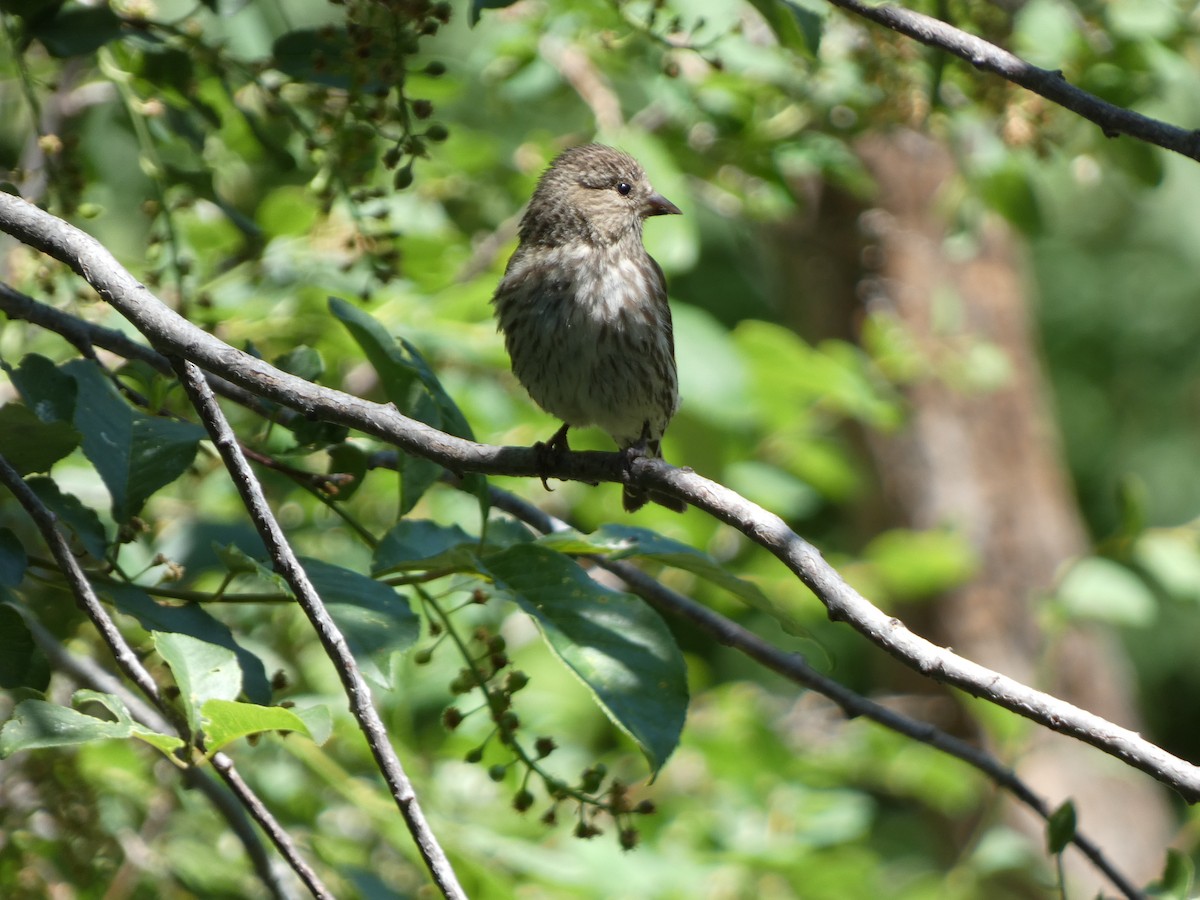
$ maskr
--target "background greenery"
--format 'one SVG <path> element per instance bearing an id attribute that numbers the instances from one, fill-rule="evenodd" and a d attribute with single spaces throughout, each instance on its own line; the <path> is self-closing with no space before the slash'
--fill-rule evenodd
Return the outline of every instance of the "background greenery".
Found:
<path id="1" fill-rule="evenodd" d="M 816 3 L 530 1 L 488 11 L 464 3 L 170 2 L 103 5 L 2 0 L 7 46 L 0 69 L 0 163 L 24 192 L 82 226 L 194 322 L 273 361 L 304 345 L 320 353 L 320 381 L 379 399 L 383 391 L 352 333 L 330 315 L 329 296 L 347 299 L 420 349 L 482 442 L 529 445 L 555 429 L 515 384 L 487 305 L 537 176 L 561 146 L 594 137 L 632 151 L 684 216 L 649 222 L 646 241 L 672 285 L 683 407 L 664 440 L 664 453 L 781 514 L 885 607 L 918 602 L 970 578 L 971 562 L 961 540 L 865 530 L 854 510 L 869 500 L 871 468 L 849 426 L 895 429 L 905 414 L 886 365 L 843 341 L 808 342 L 789 328 L 791 296 L 773 233 L 808 210 L 802 185 L 817 180 L 866 198 L 871 186 L 849 146 L 858 135 L 898 125 L 921 126 L 954 147 L 965 175 L 952 203 L 965 235 L 983 216 L 1001 213 L 1027 238 L 1039 329 L 1070 470 L 1100 556 L 1121 570 L 1102 616 L 1119 627 L 1133 655 L 1151 737 L 1191 759 L 1200 755 L 1200 666 L 1193 648 L 1200 584 L 1196 534 L 1197 383 L 1194 218 L 1200 167 L 1099 131 L 1020 92 Z M 1018 897 L 1053 890 L 1053 862 L 999 820 L 995 789 L 968 768 L 862 721 L 849 721 L 684 626 L 671 626 L 686 656 L 692 698 L 681 744 L 652 785 L 643 758 L 547 651 L 522 613 L 496 600 L 458 613 L 461 631 L 503 635 L 513 664 L 531 677 L 516 703 L 526 734 L 551 735 L 559 747 L 546 763 L 564 779 L 600 762 L 659 811 L 638 819 L 639 849 L 623 851 L 614 832 L 577 841 L 568 808 L 548 827 L 544 793 L 525 814 L 511 809 L 521 772 L 493 781 L 488 767 L 508 760 L 493 743 L 479 765 L 463 760 L 494 728 L 482 713 L 450 731 L 441 722 L 463 660 L 424 627 L 417 650 L 394 659 L 394 688 L 376 696 L 433 824 L 473 897 Z M 240 847 L 200 797 L 181 789 L 161 755 L 130 742 L 108 741 L 6 759 L 0 873 L 8 897 L 38 897 L 67 886 L 79 896 L 246 896 L 258 890 Z M 305 619 L 287 605 L 205 605 L 284 681 L 275 698 L 331 710 L 333 736 L 321 747 L 297 735 L 235 746 L 237 760 L 340 897 L 414 894 L 425 880 Z M 1113 101 L 1185 125 L 1197 119 L 1195 18 L 1186 3 L 1033 1 L 1011 15 L 998 6 L 949 3 L 930 8 Z M 876 679 L 876 656 L 745 540 L 704 516 L 646 509 L 635 523 L 705 551 L 794 611 L 801 639 L 697 577 L 670 569 L 667 581 L 868 692 L 890 690 Z M 213 543 L 256 549 L 224 470 L 203 451 L 184 477 L 153 496 L 119 553 L 121 570 L 151 588 L 171 575 L 159 555 L 183 567 L 188 589 L 213 591 L 227 571 Z M 367 572 L 372 553 L 328 507 L 276 472 L 261 474 L 299 552 Z M 121 320 L 57 266 L 6 245 L 5 279 L 43 301 L 116 328 Z M 587 530 L 623 519 L 616 488 L 495 480 Z M 105 658 L 89 628 L 54 579 L 28 579 L 3 589 L 76 651 Z M 322 440 L 231 409 L 242 439 L 300 469 L 335 472 Z M 397 477 L 375 469 L 345 504 L 352 518 L 381 535 L 398 516 Z M 61 338 L 14 320 L 0 332 L 0 358 L 11 367 L 32 352 L 61 362 L 76 354 Z M 55 467 L 54 480 L 103 516 L 109 540 L 117 534 L 104 487 L 79 451 Z M 411 516 L 477 530 L 479 506 L 466 494 L 435 486 Z M 38 546 L 18 510 L 5 501 L 0 516 L 29 549 Z M 452 606 L 473 587 L 451 579 L 428 588 Z M 44 154 L 46 185 L 29 180 L 33 145 Z M 580 437 L 581 448 L 610 449 L 599 434 Z M 34 136 L 35 109 L 55 123 Z"/>

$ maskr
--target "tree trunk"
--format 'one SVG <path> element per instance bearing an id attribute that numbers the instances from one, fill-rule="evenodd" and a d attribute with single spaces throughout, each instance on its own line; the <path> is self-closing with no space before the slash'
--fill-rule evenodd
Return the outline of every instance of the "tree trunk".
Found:
<path id="1" fill-rule="evenodd" d="M 788 250 L 797 263 L 790 283 L 797 285 L 793 322 L 807 337 L 851 334 L 860 306 L 846 300 L 856 295 L 871 313 L 892 316 L 930 365 L 931 373 L 904 389 L 910 411 L 906 427 L 895 435 L 867 435 L 886 504 L 872 515 L 887 524 L 918 528 L 953 527 L 969 539 L 981 566 L 971 583 L 942 598 L 918 629 L 963 655 L 1135 730 L 1139 725 L 1123 651 L 1111 633 L 1077 625 L 1051 638 L 1041 632 L 1038 603 L 1066 562 L 1087 552 L 1089 544 L 1064 468 L 1027 313 L 1027 286 L 1019 246 L 1005 223 L 993 218 L 947 250 L 951 229 L 944 208 L 944 193 L 958 177 L 951 154 L 933 140 L 910 131 L 862 139 L 857 151 L 878 185 L 873 205 L 867 209 L 843 196 L 826 193 L 802 231 L 818 252 Z M 1080 742 L 1035 728 L 1015 763 L 1018 773 L 1053 805 L 1069 798 L 1076 804 L 1080 825 L 1125 872 L 1144 883 L 1160 871 L 1172 826 L 1165 796 L 1151 780 Z M 1072 880 L 1091 895 L 1104 884 L 1080 856 L 1068 853 Z M 1011 815 L 1041 843 L 1044 826 L 1025 814 Z"/>

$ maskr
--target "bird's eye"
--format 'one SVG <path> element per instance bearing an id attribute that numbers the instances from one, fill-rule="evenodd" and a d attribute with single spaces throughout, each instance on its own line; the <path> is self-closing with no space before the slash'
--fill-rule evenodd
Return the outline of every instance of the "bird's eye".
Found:
<path id="1" fill-rule="evenodd" d="M 617 184 L 616 189 L 623 197 L 627 195 L 632 191 L 632 187 L 629 183 L 621 181 Z"/>

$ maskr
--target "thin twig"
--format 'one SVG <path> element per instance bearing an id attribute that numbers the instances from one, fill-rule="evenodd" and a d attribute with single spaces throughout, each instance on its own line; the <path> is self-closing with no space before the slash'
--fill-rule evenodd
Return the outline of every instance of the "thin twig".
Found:
<path id="1" fill-rule="evenodd" d="M 979 70 L 992 73 L 1029 90 L 1098 125 L 1107 138 L 1123 134 L 1180 154 L 1194 160 L 1200 160 L 1200 131 L 1184 129 L 1106 102 L 1088 92 L 1069 83 L 1060 71 L 1043 69 L 1027 62 L 1010 52 L 935 18 L 890 4 L 870 5 L 859 0 L 827 0 L 833 5 L 932 47 L 943 50 L 968 62 Z"/>
<path id="2" fill-rule="evenodd" d="M 151 702 L 161 715 L 172 722 L 172 731 L 186 738 L 187 730 L 161 695 L 157 685 L 104 608 L 58 527 L 55 515 L 37 496 L 4 457 L 0 454 L 0 483 L 10 491 L 37 526 L 69 584 L 78 604 L 91 621 L 122 671 Z M 215 754 L 214 764 L 251 815 L 270 836 L 277 848 L 313 895 L 321 900 L 332 900 L 332 895 L 300 854 L 290 837 L 262 802 L 237 775 L 229 758 Z"/>
<path id="3" fill-rule="evenodd" d="M 424 816 L 411 783 L 387 736 L 386 728 L 373 705 L 370 690 L 357 665 L 350 648 L 300 564 L 270 508 L 261 487 L 200 369 L 193 363 L 178 359 L 171 360 L 193 405 L 209 433 L 277 570 L 288 583 L 339 675 L 354 715 L 424 861 L 440 891 L 446 898 L 466 898 L 451 866 Z"/>
<path id="4" fill-rule="evenodd" d="M 171 733 L 174 729 L 155 709 L 130 690 L 115 676 L 92 659 L 72 653 L 64 646 L 33 616 L 22 611 L 24 620 L 34 640 L 46 656 L 54 670 L 65 673 L 78 683 L 87 685 L 96 690 L 120 697 L 134 720 L 159 733 Z M 275 865 L 246 813 L 244 798 L 237 798 L 228 790 L 222 788 L 204 769 L 189 765 L 182 768 L 181 772 L 189 786 L 200 790 L 228 823 L 243 844 L 260 879 L 276 900 L 287 900 L 292 894 L 281 878 L 281 867 Z M 229 759 L 221 752 L 215 756 Z"/>

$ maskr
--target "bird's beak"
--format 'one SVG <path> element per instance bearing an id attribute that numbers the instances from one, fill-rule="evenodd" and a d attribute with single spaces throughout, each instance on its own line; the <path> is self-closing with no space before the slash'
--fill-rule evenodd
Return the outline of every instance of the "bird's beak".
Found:
<path id="1" fill-rule="evenodd" d="M 674 204 L 658 193 L 653 193 L 647 198 L 643 207 L 643 214 L 645 217 L 674 214 L 682 214 L 682 211 Z"/>

